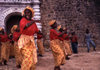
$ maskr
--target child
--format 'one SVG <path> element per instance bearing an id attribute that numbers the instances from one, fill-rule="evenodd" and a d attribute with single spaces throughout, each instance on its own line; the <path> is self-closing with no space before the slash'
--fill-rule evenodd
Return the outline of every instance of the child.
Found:
<path id="1" fill-rule="evenodd" d="M 75 34 L 75 32 L 72 32 L 71 42 L 73 53 L 78 53 L 77 49 L 78 45 L 78 38 Z"/>
<path id="2" fill-rule="evenodd" d="M 88 44 L 92 44 L 94 52 L 95 51 L 97 51 L 95 49 L 96 47 L 94 43 L 91 39 L 92 35 L 91 37 L 91 34 L 90 34 L 88 29 L 86 29 L 86 33 L 84 39 L 84 43 L 86 38 L 87 48 L 88 52 L 87 50 L 88 53 L 90 49 L 90 45 Z"/>

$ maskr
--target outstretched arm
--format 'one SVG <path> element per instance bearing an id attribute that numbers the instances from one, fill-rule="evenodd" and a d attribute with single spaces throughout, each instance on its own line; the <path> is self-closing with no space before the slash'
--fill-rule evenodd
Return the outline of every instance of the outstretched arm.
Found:
<path id="1" fill-rule="evenodd" d="M 31 26 L 34 22 L 33 19 L 32 21 L 26 24 L 24 28 L 25 29 L 26 29 Z"/>
<path id="2" fill-rule="evenodd" d="M 67 28 L 66 27 L 65 31 L 64 31 L 58 36 L 60 37 L 66 33 L 67 32 Z"/>
<path id="3" fill-rule="evenodd" d="M 38 22 L 42 22 L 39 20 L 32 20 L 32 21 L 26 24 L 24 28 L 25 29 L 26 29 L 32 25 L 33 23 Z"/>

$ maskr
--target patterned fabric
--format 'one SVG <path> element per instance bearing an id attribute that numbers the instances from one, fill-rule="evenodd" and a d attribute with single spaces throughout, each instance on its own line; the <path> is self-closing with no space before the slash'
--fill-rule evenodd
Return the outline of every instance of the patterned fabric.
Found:
<path id="1" fill-rule="evenodd" d="M 34 37 L 32 36 L 25 35 L 21 35 L 18 41 L 18 46 L 22 54 L 24 55 L 23 60 L 21 67 L 21 70 L 30 70 L 30 68 L 36 68 L 35 67 L 36 62 L 37 64 L 37 56 L 36 47 L 34 41 Z M 35 69 L 31 69 L 33 70 Z"/>
<path id="2" fill-rule="evenodd" d="M 15 40 L 14 45 L 14 53 L 16 61 L 16 65 L 21 65 L 22 63 L 23 56 L 21 52 L 20 53 L 18 46 L 18 44 Z"/>
<path id="3" fill-rule="evenodd" d="M 38 53 L 42 55 L 43 53 L 44 55 L 44 50 L 43 46 L 42 39 L 37 39 L 37 43 L 38 49 Z"/>
<path id="4" fill-rule="evenodd" d="M 72 53 L 70 41 L 66 40 L 64 40 L 65 49 L 68 55 L 68 56 L 72 55 Z"/>
<path id="5" fill-rule="evenodd" d="M 10 56 L 14 56 L 14 44 L 11 44 L 10 42 Z"/>
<path id="6" fill-rule="evenodd" d="M 2 43 L 1 50 L 1 57 L 0 62 L 3 62 L 4 60 L 8 61 L 9 59 L 10 50 L 9 41 L 5 42 L 0 42 Z"/>
<path id="7" fill-rule="evenodd" d="M 60 66 L 64 58 L 65 58 L 64 55 L 63 51 L 61 49 L 59 44 L 60 40 L 58 39 L 54 39 L 56 40 L 52 40 L 50 43 L 50 48 L 52 49 L 53 57 L 54 55 L 55 66 Z"/>
<path id="8" fill-rule="evenodd" d="M 61 40 L 59 44 L 60 46 L 60 47 L 62 50 L 65 56 L 68 55 L 66 50 L 65 47 L 63 40 L 62 42 Z"/>

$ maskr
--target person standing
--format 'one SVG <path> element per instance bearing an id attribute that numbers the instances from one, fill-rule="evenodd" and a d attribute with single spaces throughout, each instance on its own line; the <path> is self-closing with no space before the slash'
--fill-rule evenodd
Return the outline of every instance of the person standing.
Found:
<path id="1" fill-rule="evenodd" d="M 21 35 L 19 26 L 18 25 L 14 25 L 11 30 L 12 34 L 13 32 L 14 44 L 14 53 L 16 61 L 16 66 L 17 68 L 21 68 L 22 59 L 23 59 L 21 52 L 19 52 L 18 44 L 18 40 L 20 36 Z"/>
<path id="2" fill-rule="evenodd" d="M 94 52 L 95 51 L 97 50 L 95 50 L 96 46 L 92 40 L 91 39 L 92 35 L 90 33 L 88 29 L 86 29 L 86 33 L 84 39 L 84 43 L 86 38 L 87 48 L 87 52 L 91 51 L 90 50 L 90 44 L 92 44 Z"/>
<path id="3" fill-rule="evenodd" d="M 70 46 L 71 48 L 70 44 L 69 37 L 70 36 L 65 33 L 62 37 L 59 37 L 62 42 L 62 48 L 65 54 L 66 61 L 67 60 L 71 59 L 67 56 L 70 56 L 72 54 L 71 50 Z M 56 29 L 59 31 L 59 35 L 60 34 L 64 31 L 66 30 L 62 28 L 61 25 Z"/>
<path id="4" fill-rule="evenodd" d="M 23 16 L 25 16 L 21 19 L 20 24 L 20 29 L 21 35 L 18 41 L 18 45 L 19 49 L 23 55 L 23 59 L 21 67 L 21 70 L 35 70 L 35 68 L 37 61 L 37 54 L 36 47 L 34 41 L 34 37 L 33 36 L 35 33 L 43 35 L 39 30 L 37 27 L 36 23 L 35 22 L 32 18 L 34 17 L 34 11 L 31 7 L 27 6 L 22 13 Z"/>
<path id="5" fill-rule="evenodd" d="M 6 31 L 5 33 L 3 28 L 0 28 L 0 39 L 1 37 L 0 41 L 2 45 L 1 48 L 1 55 L 0 64 L 1 66 L 3 61 L 5 66 L 6 64 L 7 66 L 7 61 L 9 60 L 10 48 L 9 44 L 10 46 L 8 39 L 8 35 L 7 37 Z"/>
<path id="6" fill-rule="evenodd" d="M 71 42 L 73 53 L 78 53 L 78 49 L 77 51 L 78 45 L 78 38 L 75 34 L 75 32 L 72 32 Z"/>
<path id="7" fill-rule="evenodd" d="M 57 28 L 57 24 L 55 20 L 53 20 L 49 22 L 49 26 L 51 27 L 50 32 L 50 36 L 49 36 L 51 41 L 50 42 L 50 47 L 52 51 L 54 58 L 55 63 L 55 67 L 54 70 L 61 70 L 60 67 L 61 63 L 62 64 L 64 57 L 65 59 L 63 51 L 61 49 L 59 37 L 60 37 L 67 31 L 65 31 L 60 34 L 56 32 L 58 31 L 54 30 Z"/>

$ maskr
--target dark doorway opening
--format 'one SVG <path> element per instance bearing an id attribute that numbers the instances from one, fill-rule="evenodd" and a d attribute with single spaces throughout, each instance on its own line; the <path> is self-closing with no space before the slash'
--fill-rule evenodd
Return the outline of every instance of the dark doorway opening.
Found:
<path id="1" fill-rule="evenodd" d="M 22 17 L 23 16 L 17 15 L 13 15 L 15 16 L 10 16 L 8 20 L 6 22 L 6 30 L 7 34 L 10 34 L 11 33 L 11 29 L 13 26 L 14 25 L 19 25 L 20 21 Z"/>

